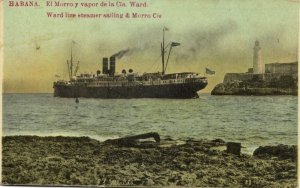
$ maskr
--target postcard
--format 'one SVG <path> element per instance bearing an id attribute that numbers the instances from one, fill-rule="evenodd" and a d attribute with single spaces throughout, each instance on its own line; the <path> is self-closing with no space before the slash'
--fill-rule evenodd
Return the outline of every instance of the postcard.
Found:
<path id="1" fill-rule="evenodd" d="M 1 55 L 3 72 L 2 85 L 2 185 L 49 186 L 111 186 L 188 187 L 297 187 L 298 137 L 298 88 L 299 0 L 227 0 L 80 0 L 5 0 L 0 2 L 2 31 Z"/>

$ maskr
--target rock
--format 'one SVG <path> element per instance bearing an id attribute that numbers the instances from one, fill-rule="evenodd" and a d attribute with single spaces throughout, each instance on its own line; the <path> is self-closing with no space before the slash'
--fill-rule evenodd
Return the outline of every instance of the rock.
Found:
<path id="1" fill-rule="evenodd" d="M 148 177 L 144 183 L 145 186 L 151 186 L 155 184 L 155 182 L 151 179 L 149 178 Z"/>
<path id="2" fill-rule="evenodd" d="M 219 139 L 216 139 L 212 140 L 212 142 L 224 144 L 227 143 L 223 140 L 218 138 Z"/>
<path id="3" fill-rule="evenodd" d="M 280 145 L 276 146 L 261 146 L 254 151 L 253 155 L 259 157 L 277 157 L 281 159 L 292 159 L 294 162 L 297 158 L 297 147 L 294 145 L 290 146 L 286 145 Z"/>
<path id="4" fill-rule="evenodd" d="M 234 154 L 240 156 L 241 148 L 241 143 L 229 142 L 227 144 L 227 150 L 225 150 L 229 153 Z"/>
<path id="5" fill-rule="evenodd" d="M 194 146 L 194 151 L 196 152 L 203 151 L 207 151 L 208 149 L 202 146 Z"/>
<path id="6" fill-rule="evenodd" d="M 131 136 L 115 139 L 108 140 L 103 143 L 106 144 L 112 144 L 117 145 L 123 147 L 139 147 L 146 148 L 150 146 L 153 147 L 153 141 L 152 143 L 150 142 L 139 142 L 140 139 L 144 139 L 153 138 L 156 142 L 158 145 L 160 142 L 160 138 L 159 134 L 154 132 L 152 132 L 148 133 Z M 143 146 L 143 143 L 146 145 L 147 146 Z"/>
<path id="7" fill-rule="evenodd" d="M 206 140 L 196 140 L 190 141 L 185 145 L 185 140 L 181 140 L 183 144 L 171 144 L 163 147 L 160 145 L 155 148 L 149 148 L 145 149 L 140 147 L 128 148 L 113 144 L 104 144 L 92 139 L 71 137 L 66 138 L 58 137 L 28 137 L 28 139 L 20 136 L 15 136 L 11 137 L 3 137 L 3 154 L 2 183 L 6 185 L 8 184 L 45 185 L 65 185 L 82 186 L 86 185 L 113 186 L 149 186 L 153 187 L 162 186 L 173 186 L 178 185 L 186 187 L 289 187 L 297 187 L 297 165 L 295 161 L 287 160 L 277 160 L 266 158 L 261 158 L 250 156 L 246 157 L 242 155 L 239 157 L 223 151 L 213 150 L 212 145 L 219 142 L 214 142 Z M 61 154 L 61 150 L 66 151 Z"/>
<path id="8" fill-rule="evenodd" d="M 294 85 L 290 87 L 283 87 L 276 85 L 274 86 L 269 84 L 271 83 L 267 82 L 257 82 L 247 81 L 249 82 L 243 81 L 236 80 L 228 82 L 225 83 L 221 83 L 215 86 L 211 93 L 213 95 L 297 95 L 298 91 L 297 86 Z"/>

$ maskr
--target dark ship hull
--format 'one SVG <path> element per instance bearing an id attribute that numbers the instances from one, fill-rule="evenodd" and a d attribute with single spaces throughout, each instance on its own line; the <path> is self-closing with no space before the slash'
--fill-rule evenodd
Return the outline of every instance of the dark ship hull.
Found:
<path id="1" fill-rule="evenodd" d="M 54 85 L 54 96 L 56 97 L 75 98 L 79 97 L 90 98 L 177 98 L 181 99 L 188 98 L 193 98 L 198 97 L 197 91 L 198 91 L 206 87 L 207 83 L 208 82 L 202 81 L 198 82 L 182 83 L 171 84 L 157 85 L 123 86 L 105 87 L 94 87 L 74 85 Z"/>

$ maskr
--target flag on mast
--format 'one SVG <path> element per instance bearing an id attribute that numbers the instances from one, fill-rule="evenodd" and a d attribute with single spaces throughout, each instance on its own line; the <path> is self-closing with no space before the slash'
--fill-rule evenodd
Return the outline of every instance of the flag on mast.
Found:
<path id="1" fill-rule="evenodd" d="M 177 42 L 172 42 L 171 45 L 173 47 L 179 46 L 181 44 Z"/>
<path id="2" fill-rule="evenodd" d="M 214 75 L 215 73 L 216 72 L 210 69 L 206 68 L 206 72 L 205 70 L 206 74 L 210 75 Z"/>

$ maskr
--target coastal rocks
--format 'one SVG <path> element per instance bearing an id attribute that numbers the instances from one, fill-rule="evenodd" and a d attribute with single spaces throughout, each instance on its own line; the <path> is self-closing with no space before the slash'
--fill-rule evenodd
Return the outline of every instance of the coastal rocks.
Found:
<path id="1" fill-rule="evenodd" d="M 239 83 L 241 82 L 237 81 L 234 81 L 236 82 L 233 82 L 225 84 L 221 83 L 216 85 L 212 91 L 211 92 L 212 95 L 233 95 L 235 93 L 235 89 L 239 87 Z"/>
<path id="2" fill-rule="evenodd" d="M 106 186 L 175 186 L 208 187 L 288 187 L 296 187 L 297 180 L 296 163 L 288 159 L 267 157 L 261 158 L 242 154 L 238 156 L 225 152 L 226 143 L 220 139 L 212 141 L 206 140 L 187 140 L 175 141 L 161 139 L 159 145 L 149 148 L 121 146 L 115 144 L 101 143 L 96 140 L 85 137 L 42 137 L 20 136 L 8 136 L 3 138 L 3 162 L 2 181 L 3 185 L 12 184 L 64 185 L 72 185 L 81 186 L 85 185 Z M 216 149 L 221 146 L 224 150 Z"/>
<path id="3" fill-rule="evenodd" d="M 235 155 L 240 156 L 241 150 L 241 143 L 229 142 L 227 144 L 227 150 L 226 150 L 227 152 Z"/>
<path id="4" fill-rule="evenodd" d="M 276 87 L 267 85 L 262 82 L 252 82 L 254 83 L 248 82 L 235 80 L 233 81 L 228 82 L 224 83 L 221 83 L 215 86 L 211 93 L 213 95 L 297 95 L 299 90 L 295 87 L 286 87 L 288 88 L 280 87 Z"/>
<path id="5" fill-rule="evenodd" d="M 133 136 L 130 136 L 122 138 L 114 139 L 105 141 L 104 143 L 107 144 L 112 144 L 117 145 L 121 147 L 136 147 L 145 148 L 156 147 L 160 142 L 160 137 L 158 133 L 154 132 L 150 132 L 150 133 L 141 134 Z M 152 138 L 154 139 L 156 143 L 149 141 L 145 141 L 141 142 L 141 140 L 150 139 L 148 138 Z"/>
<path id="6" fill-rule="evenodd" d="M 290 159 L 294 161 L 296 161 L 297 157 L 297 147 L 294 145 L 290 146 L 286 145 L 279 145 L 277 146 L 261 146 L 254 151 L 253 155 L 259 157 L 263 158 L 264 157 L 277 157 L 281 159 Z"/>

